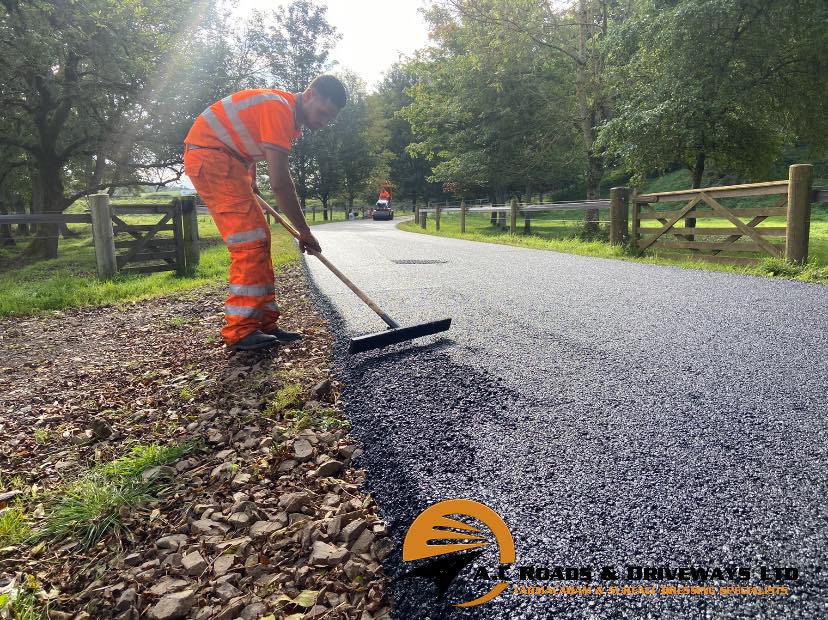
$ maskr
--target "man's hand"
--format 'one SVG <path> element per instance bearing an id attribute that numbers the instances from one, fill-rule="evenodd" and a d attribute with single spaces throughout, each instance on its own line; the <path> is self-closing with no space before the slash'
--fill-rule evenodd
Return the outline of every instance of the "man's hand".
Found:
<path id="1" fill-rule="evenodd" d="M 310 229 L 300 232 L 299 243 L 299 248 L 302 253 L 311 250 L 321 253 L 321 248 L 317 239 L 311 233 Z"/>

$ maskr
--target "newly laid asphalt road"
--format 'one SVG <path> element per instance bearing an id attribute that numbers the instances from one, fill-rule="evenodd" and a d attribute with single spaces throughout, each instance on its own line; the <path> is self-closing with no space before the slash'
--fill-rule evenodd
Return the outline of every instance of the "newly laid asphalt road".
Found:
<path id="1" fill-rule="evenodd" d="M 453 328 L 443 336 L 349 358 L 344 350 L 347 336 L 381 330 L 382 323 L 312 257 L 306 264 L 338 331 L 337 364 L 347 387 L 344 397 L 356 436 L 364 443 L 368 483 L 399 543 L 418 512 L 440 499 L 470 498 L 487 504 L 501 515 L 513 533 L 519 566 L 616 568 L 623 578 L 626 566 L 737 566 L 751 568 L 755 586 L 760 566 L 797 567 L 800 579 L 788 582 L 791 596 L 521 596 L 509 590 L 491 603 L 465 609 L 446 606 L 485 593 L 487 582 L 474 579 L 476 567 L 497 568 L 496 554 L 490 550 L 456 579 L 446 599 L 438 599 L 431 581 L 408 575 L 397 551 L 387 566 L 401 578 L 392 585 L 398 618 L 828 618 L 828 288 L 818 285 L 637 264 L 403 233 L 391 223 L 360 221 L 314 227 L 326 255 L 402 324 L 452 316 Z M 634 580 L 602 581 L 596 578 L 587 585 L 638 585 Z M 395 261 L 439 261 L 429 264 L 397 264 Z"/>

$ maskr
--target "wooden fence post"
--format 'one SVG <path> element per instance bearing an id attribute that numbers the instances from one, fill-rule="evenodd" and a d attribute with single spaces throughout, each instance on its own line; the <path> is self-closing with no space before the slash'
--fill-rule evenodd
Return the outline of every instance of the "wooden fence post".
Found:
<path id="1" fill-rule="evenodd" d="M 176 266 L 176 271 L 177 275 L 182 276 L 186 275 L 188 268 L 186 258 L 186 245 L 184 235 L 182 199 L 177 198 L 173 200 L 172 208 L 173 212 L 172 214 L 173 230 L 175 242 Z"/>
<path id="2" fill-rule="evenodd" d="M 112 217 L 112 212 L 109 195 L 105 193 L 90 195 L 91 205 L 91 212 L 94 243 L 98 276 L 102 279 L 112 277 L 118 270 L 115 250 Z"/>
<path id="3" fill-rule="evenodd" d="M 419 205 L 415 205 L 414 208 L 414 221 L 417 225 L 419 223 L 420 209 Z"/>
<path id="4" fill-rule="evenodd" d="M 789 178 L 785 256 L 787 260 L 795 263 L 802 264 L 806 262 L 808 257 L 809 233 L 811 205 L 811 191 L 813 166 L 809 164 L 796 164 L 789 167 Z"/>
<path id="5" fill-rule="evenodd" d="M 516 198 L 512 198 L 510 205 L 510 235 L 516 235 L 517 217 L 517 211 L 518 211 Z"/>
<path id="6" fill-rule="evenodd" d="M 460 233 L 463 234 L 466 232 L 466 207 L 465 200 L 463 199 L 460 206 Z"/>
<path id="7" fill-rule="evenodd" d="M 420 211 L 419 214 L 419 219 L 420 217 L 419 223 L 421 228 L 426 229 L 427 225 L 427 212 L 425 211 Z"/>
<path id="8" fill-rule="evenodd" d="M 524 219 L 524 229 L 523 231 L 525 235 L 531 235 L 531 220 L 530 211 L 524 209 L 523 213 Z"/>
<path id="9" fill-rule="evenodd" d="M 200 260 L 200 254 L 198 224 L 198 220 L 195 197 L 193 196 L 182 197 L 182 207 L 185 259 L 185 264 L 188 272 L 193 273 Z"/>
<path id="10" fill-rule="evenodd" d="M 615 187 L 610 190 L 610 245 L 621 245 L 625 242 L 629 235 L 629 188 L 623 187 Z"/>
<path id="11" fill-rule="evenodd" d="M 435 207 L 435 227 L 438 232 L 440 229 L 441 212 L 441 208 L 438 203 Z"/>
<path id="12" fill-rule="evenodd" d="M 638 245 L 639 235 L 639 227 L 640 203 L 634 200 L 636 193 L 632 193 L 632 208 L 631 219 L 632 231 L 630 237 L 633 254 L 637 256 L 640 254 Z"/>

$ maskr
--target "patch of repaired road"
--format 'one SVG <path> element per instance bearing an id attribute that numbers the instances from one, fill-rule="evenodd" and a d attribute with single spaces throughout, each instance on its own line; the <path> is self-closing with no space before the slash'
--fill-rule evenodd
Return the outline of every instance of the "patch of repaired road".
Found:
<path id="1" fill-rule="evenodd" d="M 348 414 L 363 445 L 368 485 L 400 545 L 408 527 L 421 511 L 436 501 L 460 496 L 485 503 L 503 516 L 515 540 L 518 566 L 617 568 L 624 578 L 626 567 L 743 566 L 758 574 L 760 567 L 797 567 L 800 578 L 787 583 L 789 596 L 577 596 L 504 594 L 484 606 L 461 609 L 446 605 L 481 593 L 475 568 L 498 566 L 489 551 L 460 575 L 442 602 L 427 579 L 408 577 L 398 549 L 388 566 L 399 578 L 392 584 L 396 618 L 642 617 L 813 618 L 828 614 L 826 517 L 828 513 L 828 435 L 825 397 L 828 392 L 827 289 L 819 285 L 629 263 L 404 233 L 387 224 L 348 221 L 315 230 L 326 255 L 404 326 L 452 315 L 454 324 L 448 334 L 349 358 L 345 347 L 349 336 L 383 329 L 381 322 L 314 259 L 306 260 L 319 300 L 332 316 L 339 334 L 334 353 Z M 675 585 L 690 582 L 618 580 L 619 585 Z M 575 582 L 524 582 L 561 586 Z M 590 585 L 611 585 L 595 578 Z"/>

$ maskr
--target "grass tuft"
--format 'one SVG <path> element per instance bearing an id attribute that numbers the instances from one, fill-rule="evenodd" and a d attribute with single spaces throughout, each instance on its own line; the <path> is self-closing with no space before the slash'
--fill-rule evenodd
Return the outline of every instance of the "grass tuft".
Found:
<path id="1" fill-rule="evenodd" d="M 158 489 L 158 481 L 144 481 L 140 476 L 151 467 L 167 465 L 179 459 L 194 448 L 192 443 L 164 446 L 157 444 L 133 446 L 130 453 L 107 464 L 95 468 L 54 494 L 51 501 L 47 502 L 44 522 L 33 535 L 36 540 L 48 539 L 59 540 L 72 537 L 77 538 L 87 549 L 97 543 L 107 532 L 114 531 L 118 536 L 125 531 L 122 519 L 123 508 L 130 509 L 149 501 Z"/>
<path id="2" fill-rule="evenodd" d="M 0 548 L 8 546 L 14 546 L 26 540 L 30 533 L 30 528 L 28 524 L 25 512 L 19 506 L 13 506 L 0 511 Z"/>
<path id="3" fill-rule="evenodd" d="M 263 413 L 267 417 L 277 416 L 282 413 L 299 405 L 300 403 L 301 386 L 297 383 L 288 383 L 278 390 L 273 400 L 268 404 Z"/>
<path id="4" fill-rule="evenodd" d="M 115 530 L 117 534 L 123 528 L 120 511 L 122 507 L 130 508 L 141 504 L 151 499 L 148 486 L 136 480 L 112 480 L 97 472 L 88 475 L 62 490 L 60 498 L 56 504 L 47 508 L 45 523 L 36 533 L 36 538 L 59 540 L 71 537 L 79 539 L 85 548 L 89 548 L 98 542 L 108 530 Z"/>
<path id="5" fill-rule="evenodd" d="M 36 445 L 45 445 L 48 441 L 49 437 L 49 433 L 48 429 L 42 428 L 38 428 L 34 430 L 34 437 Z"/>
<path id="6" fill-rule="evenodd" d="M 337 415 L 334 409 L 326 407 L 317 407 L 317 408 L 298 410 L 299 409 L 292 410 L 286 413 L 285 418 L 291 420 L 290 432 L 297 433 L 307 428 L 311 428 L 320 429 L 326 431 L 336 430 L 342 428 L 350 428 L 350 423 L 346 420 L 340 419 Z"/>
<path id="7" fill-rule="evenodd" d="M 128 455 L 120 457 L 102 468 L 105 476 L 109 478 L 134 479 L 140 477 L 143 472 L 151 467 L 168 465 L 178 460 L 193 449 L 193 443 L 183 443 L 166 446 L 159 444 L 140 444 L 133 447 Z"/>

